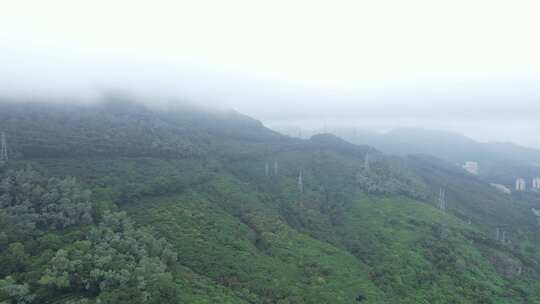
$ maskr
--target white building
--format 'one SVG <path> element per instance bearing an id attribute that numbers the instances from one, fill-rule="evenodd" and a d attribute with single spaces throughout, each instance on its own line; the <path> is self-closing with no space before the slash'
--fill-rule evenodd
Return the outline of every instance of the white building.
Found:
<path id="1" fill-rule="evenodd" d="M 479 173 L 479 167 L 477 162 L 469 161 L 468 161 L 461 167 L 471 174 L 478 175 Z"/>
<path id="2" fill-rule="evenodd" d="M 537 223 L 540 227 L 540 210 L 535 210 L 537 209 L 533 208 L 531 209 L 533 213 L 536 217 L 537 221 Z"/>
<path id="3" fill-rule="evenodd" d="M 526 184 L 525 179 L 521 178 L 517 178 L 516 181 L 516 191 L 525 191 L 526 189 Z"/>
<path id="4" fill-rule="evenodd" d="M 532 179 L 532 188 L 535 189 L 539 189 L 540 191 L 540 178 L 538 177 L 536 177 Z"/>

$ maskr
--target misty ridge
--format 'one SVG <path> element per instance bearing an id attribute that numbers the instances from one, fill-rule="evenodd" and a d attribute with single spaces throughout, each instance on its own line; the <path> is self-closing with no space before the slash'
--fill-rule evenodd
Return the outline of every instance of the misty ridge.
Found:
<path id="1" fill-rule="evenodd" d="M 34 85 L 34 81 L 20 81 L 15 78 L 4 81 L 0 91 L 3 100 L 64 103 L 83 105 L 97 103 L 105 96 L 117 91 L 150 107 L 163 109 L 176 103 L 218 110 L 233 109 L 260 120 L 273 128 L 299 128 L 311 131 L 326 127 L 339 128 L 356 128 L 379 132 L 406 127 L 442 130 L 460 133 L 482 142 L 510 142 L 534 148 L 540 147 L 539 130 L 535 121 L 540 112 L 537 101 L 539 94 L 536 83 L 525 78 L 514 85 L 514 81 L 485 85 L 472 83 L 456 86 L 449 82 L 448 88 L 440 84 L 421 83 L 418 87 L 412 87 L 391 85 L 383 88 L 327 89 L 322 87 L 290 85 L 272 81 L 245 78 L 236 74 L 217 74 L 211 71 L 161 67 L 155 69 L 164 73 L 150 72 L 152 68 L 130 70 L 117 66 L 114 62 L 109 66 L 102 66 L 99 78 L 84 80 L 75 75 L 87 74 L 87 67 L 76 65 L 71 73 L 47 76 Z M 107 75 L 109 71 L 118 78 L 127 80 L 119 80 Z M 126 89 L 106 89 L 111 86 Z M 31 70 L 24 74 L 31 74 L 37 72 Z M 65 80 L 73 76 L 71 81 Z"/>
<path id="2" fill-rule="evenodd" d="M 355 144 L 371 146 L 384 153 L 406 157 L 410 155 L 430 155 L 459 165 L 472 161 L 481 164 L 482 174 L 499 183 L 510 185 L 519 176 L 533 178 L 540 159 L 540 151 L 509 143 L 482 143 L 455 132 L 414 127 L 403 127 L 399 126 L 394 129 L 382 132 L 371 129 L 365 125 L 334 120 L 334 125 L 328 123 L 328 119 L 314 123 L 310 121 L 307 126 L 315 126 L 319 123 L 325 123 L 320 129 L 302 129 L 302 121 L 284 121 L 270 122 L 268 127 L 272 130 L 291 137 L 308 139 L 317 134 L 332 134 Z M 80 98 L 72 97 L 40 98 L 36 97 L 18 98 L 3 98 L 0 105 L 3 109 L 4 131 L 15 137 L 24 138 L 25 133 L 12 127 L 6 127 L 6 123 L 16 119 L 13 110 L 17 109 L 38 115 L 42 112 L 54 111 L 62 113 L 67 121 L 57 121 L 52 123 L 62 124 L 68 122 L 75 123 L 73 133 L 77 133 L 92 116 L 125 117 L 133 116 L 149 119 L 149 124 L 133 127 L 146 129 L 141 132 L 149 133 L 144 136 L 152 136 L 155 127 L 160 125 L 150 119 L 158 117 L 177 120 L 180 126 L 180 132 L 186 133 L 202 126 L 210 127 L 209 118 L 240 128 L 245 126 L 259 130 L 265 128 L 264 123 L 223 105 L 218 106 L 205 103 L 153 96 L 136 95 L 125 90 L 111 89 L 103 93 L 92 97 Z M 113 144 L 116 130 L 112 129 L 92 135 L 99 141 L 107 132 L 107 141 Z M 217 123 L 212 129 L 215 131 L 221 127 Z M 131 120 L 132 124 L 139 124 L 139 120 Z M 65 132 L 71 132 L 67 125 Z M 253 134 L 253 140 L 258 135 Z M 152 150 L 153 146 L 146 149 Z"/>

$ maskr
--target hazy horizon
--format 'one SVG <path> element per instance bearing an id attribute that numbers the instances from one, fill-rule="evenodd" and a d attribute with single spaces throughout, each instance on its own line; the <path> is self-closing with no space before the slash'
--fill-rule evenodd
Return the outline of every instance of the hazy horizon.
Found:
<path id="1" fill-rule="evenodd" d="M 94 1 L 90 3 L 75 3 L 71 1 L 30 1 L 5 4 L 0 13 L 0 95 L 7 97 L 32 97 L 51 100 L 62 98 L 81 100 L 93 99 L 109 88 L 120 88 L 149 103 L 174 99 L 215 107 L 230 107 L 273 126 L 282 124 L 314 129 L 335 125 L 381 131 L 402 127 L 417 127 L 458 132 L 480 141 L 511 142 L 540 149 L 540 124 L 537 119 L 540 113 L 540 43 L 535 37 L 540 21 L 536 16 L 540 5 L 533 1 L 460 1 L 446 2 L 417 0 L 405 3 L 396 1 L 315 3 L 308 1 L 274 1 L 270 3 L 251 1 L 212 2 L 160 1 L 151 4 L 128 1 Z"/>

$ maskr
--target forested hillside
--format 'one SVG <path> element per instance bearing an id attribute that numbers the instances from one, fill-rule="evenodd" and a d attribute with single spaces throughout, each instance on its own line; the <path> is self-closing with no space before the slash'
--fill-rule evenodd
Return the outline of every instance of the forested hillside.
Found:
<path id="1" fill-rule="evenodd" d="M 368 144 L 385 153 L 399 156 L 416 155 L 430 155 L 450 162 L 462 164 L 468 161 L 473 161 L 479 163 L 479 174 L 481 178 L 489 181 L 506 185 L 511 188 L 518 176 L 529 180 L 540 175 L 540 151 L 510 143 L 485 143 L 479 142 L 460 134 L 446 131 L 412 128 L 398 128 L 385 133 L 381 133 L 351 128 L 338 128 L 331 131 L 333 133 L 355 144 Z M 300 131 L 289 128 L 283 128 L 284 133 L 297 136 Z M 303 130 L 301 134 L 317 133 Z M 277 131 L 282 129 L 276 126 Z"/>
<path id="2" fill-rule="evenodd" d="M 186 106 L 157 110 L 127 100 L 112 100 L 97 105 L 77 106 L 5 102 L 0 105 L 0 131 L 5 131 L 10 159 L 0 170 L 0 303 L 404 303 L 540 303 L 540 239 L 535 218 L 529 208 L 540 206 L 536 194 L 510 196 L 499 193 L 480 179 L 468 175 L 454 165 L 428 156 L 391 157 L 365 145 L 354 145 L 330 134 L 317 135 L 308 140 L 294 139 L 271 131 L 257 121 L 233 111 L 209 111 Z M 441 187 L 446 190 L 446 209 L 440 211 L 437 201 Z"/>

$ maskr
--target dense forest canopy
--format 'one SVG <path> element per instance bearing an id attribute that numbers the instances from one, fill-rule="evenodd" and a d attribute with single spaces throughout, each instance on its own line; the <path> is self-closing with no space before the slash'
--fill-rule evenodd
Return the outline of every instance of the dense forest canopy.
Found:
<path id="1" fill-rule="evenodd" d="M 540 208 L 537 192 L 504 194 L 491 187 L 486 179 L 469 175 L 453 163 L 427 156 L 392 157 L 366 145 L 355 145 L 328 133 L 301 140 L 282 135 L 265 128 L 260 122 L 233 111 L 207 111 L 187 106 L 158 111 L 128 100 L 110 100 L 102 104 L 82 106 L 0 102 L 0 130 L 6 133 L 9 160 L 0 169 L 0 303 L 398 303 L 540 303 L 540 234 L 532 208 Z M 444 209 L 440 203 L 441 188 L 445 194 Z"/>

